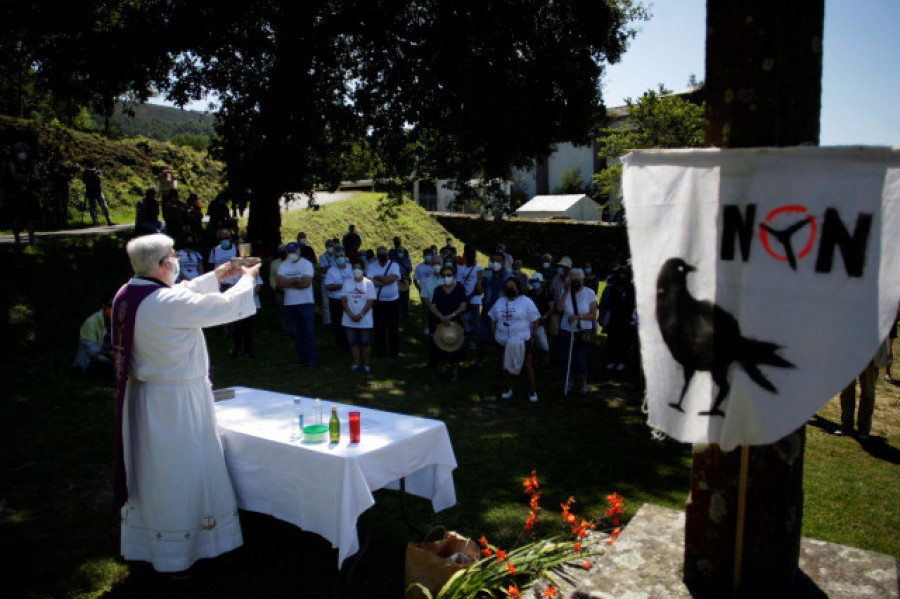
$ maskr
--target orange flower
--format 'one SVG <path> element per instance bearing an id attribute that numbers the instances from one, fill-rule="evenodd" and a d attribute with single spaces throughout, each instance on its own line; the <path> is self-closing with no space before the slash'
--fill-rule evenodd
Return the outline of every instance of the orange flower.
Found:
<path id="1" fill-rule="evenodd" d="M 589 570 L 591 567 L 591 562 L 587 560 L 585 560 L 582 565 L 582 568 L 586 570 Z"/>
<path id="2" fill-rule="evenodd" d="M 539 486 L 538 480 L 536 474 L 536 469 L 532 471 L 531 476 L 525 478 L 523 482 L 524 490 L 525 494 L 530 494 L 534 493 Z"/>
<path id="3" fill-rule="evenodd" d="M 574 544 L 574 551 L 578 552 L 581 551 L 582 546 L 580 541 L 576 541 Z"/>
<path id="4" fill-rule="evenodd" d="M 551 598 L 558 597 L 558 592 L 556 588 L 552 586 L 549 586 L 545 591 L 543 595 L 545 599 Z"/>
<path id="5" fill-rule="evenodd" d="M 512 584 L 509 584 L 507 592 L 507 596 L 511 599 L 521 599 L 522 596 L 517 586 Z"/>
<path id="6" fill-rule="evenodd" d="M 483 557 L 490 557 L 492 554 L 493 553 L 491 549 L 487 548 L 483 549 L 482 550 Z"/>
<path id="7" fill-rule="evenodd" d="M 498 563 L 499 563 L 505 559 L 507 559 L 507 554 L 505 551 L 499 550 L 496 553 L 496 559 Z"/>
<path id="8" fill-rule="evenodd" d="M 510 561 L 508 561 L 507 564 L 507 568 L 509 572 L 512 576 L 516 576 L 516 572 L 514 564 Z"/>
<path id="9" fill-rule="evenodd" d="M 486 539 L 485 535 L 481 535 L 480 540 L 479 538 L 479 543 L 482 548 L 487 548 L 489 544 L 487 539 Z"/>

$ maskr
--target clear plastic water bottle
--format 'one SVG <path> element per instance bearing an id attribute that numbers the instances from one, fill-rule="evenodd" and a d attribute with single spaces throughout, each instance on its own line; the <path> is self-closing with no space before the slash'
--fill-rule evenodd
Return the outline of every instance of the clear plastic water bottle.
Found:
<path id="1" fill-rule="evenodd" d="M 301 405 L 301 397 L 293 397 L 293 409 L 291 441 L 299 440 L 302 436 L 303 422 L 303 415 Z"/>
<path id="2" fill-rule="evenodd" d="M 322 415 L 321 399 L 317 398 L 314 403 L 313 424 L 323 424 Z"/>

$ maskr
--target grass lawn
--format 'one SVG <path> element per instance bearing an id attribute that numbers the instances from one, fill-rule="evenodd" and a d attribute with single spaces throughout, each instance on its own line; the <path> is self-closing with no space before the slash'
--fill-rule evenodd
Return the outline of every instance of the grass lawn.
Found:
<path id="1" fill-rule="evenodd" d="M 514 401 L 498 402 L 497 357 L 494 353 L 482 373 L 464 372 L 456 384 L 434 379 L 424 367 L 428 348 L 420 330 L 418 303 L 401 326 L 401 359 L 374 360 L 371 378 L 349 374 L 349 362 L 337 354 L 330 330 L 318 330 L 319 367 L 314 370 L 292 367 L 292 342 L 280 333 L 271 296 L 265 288 L 254 341 L 255 360 L 230 360 L 230 344 L 215 330 L 206 331 L 217 387 L 241 385 L 310 396 L 442 419 L 448 426 L 459 466 L 454 476 L 459 504 L 436 515 L 427 500 L 409 499 L 410 518 L 422 528 L 444 527 L 476 538 L 483 534 L 500 546 L 510 547 L 523 537 L 528 504 L 520 481 L 537 468 L 544 494 L 540 533 L 557 534 L 558 505 L 574 494 L 577 514 L 599 516 L 605 508 L 605 495 L 615 490 L 626 497 L 628 517 L 647 501 L 682 510 L 689 489 L 690 446 L 651 439 L 631 372 L 608 379 L 599 369 L 603 346 L 591 353 L 594 390 L 590 395 L 562 399 L 562 367 L 539 373 L 540 403 L 528 404 L 522 387 Z M 0 551 L 3 555 L 4 597 L 155 597 L 173 594 L 173 589 L 146 564 L 124 562 L 118 555 L 118 515 L 111 511 L 113 408 L 111 382 L 84 379 L 69 373 L 81 321 L 97 308 L 103 291 L 116 288 L 130 275 L 121 237 L 97 237 L 43 243 L 27 248 L 0 247 L 8 272 L 0 291 L 4 309 L 0 371 Z M 900 392 L 880 380 L 873 433 L 886 439 L 866 450 L 853 440 L 827 434 L 839 413 L 834 399 L 822 411 L 816 426 L 810 426 L 806 453 L 804 535 L 900 556 L 900 457 Z M 381 529 L 352 581 L 346 584 L 336 569 L 336 552 L 326 540 L 265 515 L 241 512 L 245 546 L 219 558 L 201 562 L 187 594 L 202 597 L 401 597 L 405 547 L 414 535 L 400 526 Z M 398 508 L 397 493 L 382 490 L 376 494 L 376 506 L 361 518 L 361 531 Z M 377 220 L 355 215 L 362 234 Z M 347 227 L 325 222 L 322 232 L 339 233 Z M 404 238 L 417 239 L 415 229 L 399 229 Z M 444 234 L 437 226 L 433 242 L 443 246 Z M 410 219 L 408 227 L 433 225 Z"/>

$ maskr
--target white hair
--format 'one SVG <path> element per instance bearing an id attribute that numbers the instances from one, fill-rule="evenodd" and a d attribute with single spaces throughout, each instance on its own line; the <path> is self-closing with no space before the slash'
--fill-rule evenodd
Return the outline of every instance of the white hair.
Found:
<path id="1" fill-rule="evenodd" d="M 570 278 L 571 277 L 579 277 L 584 278 L 585 274 L 582 268 L 572 268 L 569 273 Z"/>
<path id="2" fill-rule="evenodd" d="M 174 240 L 166 234 L 151 234 L 132 239 L 126 246 L 126 251 L 135 274 L 139 276 L 146 276 L 155 271 L 160 265 L 160 261 L 166 258 L 169 254 L 170 249 L 174 247 Z"/>

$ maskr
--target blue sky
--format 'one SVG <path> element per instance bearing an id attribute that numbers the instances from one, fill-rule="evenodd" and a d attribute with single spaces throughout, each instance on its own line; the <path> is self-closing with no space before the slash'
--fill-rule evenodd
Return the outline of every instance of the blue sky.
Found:
<path id="1" fill-rule="evenodd" d="M 864 144 L 900 146 L 900 67 L 896 64 L 900 59 L 900 0 L 826 0 L 823 64 L 823 82 L 820 143 L 824 145 Z M 655 0 L 652 7 L 653 19 L 640 25 L 641 30 L 620 63 L 609 67 L 604 83 L 604 96 L 607 107 L 623 105 L 626 97 L 638 98 L 645 91 L 662 83 L 671 90 L 684 90 L 692 73 L 700 80 L 704 79 L 705 20 L 706 0 Z M 206 104 L 200 101 L 189 108 L 203 110 Z"/>
<path id="2" fill-rule="evenodd" d="M 900 146 L 900 69 L 896 64 L 900 58 L 900 0 L 826 0 L 823 58 L 823 82 L 820 144 L 825 145 L 863 144 Z M 684 90 L 691 73 L 704 80 L 705 28 L 706 0 L 656 0 L 653 4 L 651 21 L 640 24 L 641 30 L 620 63 L 609 67 L 604 85 L 604 101 L 608 107 L 623 105 L 626 97 L 637 98 L 645 91 L 662 83 L 671 90 Z"/>

